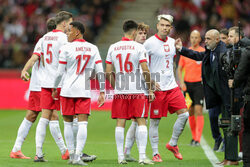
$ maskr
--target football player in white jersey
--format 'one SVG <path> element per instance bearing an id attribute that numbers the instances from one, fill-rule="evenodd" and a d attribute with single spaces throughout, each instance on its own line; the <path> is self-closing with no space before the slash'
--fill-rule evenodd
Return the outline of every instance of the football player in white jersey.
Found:
<path id="1" fill-rule="evenodd" d="M 65 75 L 62 85 L 61 92 L 61 110 L 64 120 L 64 134 L 70 155 L 69 164 L 82 165 L 87 165 L 80 158 L 83 149 L 86 141 L 87 135 L 87 131 L 88 117 L 90 114 L 91 96 L 90 81 L 91 73 L 94 69 L 97 74 L 98 79 L 100 87 L 100 95 L 98 99 L 99 107 L 103 105 L 105 100 L 105 96 L 104 92 L 105 86 L 105 78 L 102 65 L 102 61 L 99 52 L 98 48 L 94 45 L 88 42 L 83 39 L 83 35 L 85 30 L 83 24 L 79 22 L 70 22 L 70 31 L 68 35 L 68 41 L 71 42 L 61 47 L 60 51 L 59 60 L 59 66 L 57 72 L 56 78 L 54 82 L 54 89 L 53 98 L 56 93 L 56 89 L 61 81 L 63 75 Z M 76 146 L 74 146 L 73 121 L 73 116 L 78 114 L 78 129 Z"/>
<path id="2" fill-rule="evenodd" d="M 59 110 L 59 100 L 54 100 L 52 97 L 52 91 L 54 87 L 55 76 L 57 71 L 57 68 L 59 64 L 59 51 L 60 47 L 64 45 L 68 42 L 66 33 L 69 29 L 69 25 L 72 21 L 72 14 L 65 11 L 60 11 L 56 16 L 56 21 L 57 27 L 51 32 L 49 32 L 43 36 L 42 49 L 42 53 L 44 56 L 44 61 L 45 65 L 44 72 L 44 76 L 41 83 L 41 104 L 42 114 L 37 126 L 36 131 L 36 154 L 34 162 L 45 162 L 44 157 L 42 149 L 43 143 L 45 139 L 47 126 L 51 118 L 52 113 L 55 109 Z M 66 152 L 65 148 L 63 151 Z"/>
<path id="3" fill-rule="evenodd" d="M 26 137 L 27 136 L 32 125 L 35 121 L 38 115 L 41 110 L 40 105 L 41 81 L 42 75 L 42 71 L 44 67 L 42 63 L 41 50 L 41 45 L 43 38 L 40 38 L 36 45 L 32 56 L 26 64 L 22 71 L 21 76 L 22 80 L 28 81 L 29 79 L 29 75 L 28 71 L 32 66 L 32 75 L 31 75 L 29 88 L 30 92 L 28 104 L 28 109 L 26 115 L 19 128 L 15 144 L 10 154 L 10 157 L 13 158 L 26 159 L 30 159 L 30 157 L 27 157 L 23 155 L 21 151 L 21 147 Z M 59 126 L 58 116 L 56 111 L 54 111 L 50 122 L 50 129 L 51 133 L 59 148 L 64 147 L 66 147 L 65 146 L 63 139 L 58 137 L 62 136 L 61 133 Z M 56 25 L 55 18 L 50 18 L 47 22 L 47 28 L 49 32 L 56 28 Z M 67 159 L 69 155 L 63 154 L 61 159 Z"/>
<path id="4" fill-rule="evenodd" d="M 112 104 L 112 118 L 117 120 L 115 134 L 118 156 L 118 164 L 126 164 L 127 162 L 125 159 L 123 148 L 124 138 L 124 130 L 126 119 L 136 118 L 138 125 L 138 138 L 139 144 L 138 148 L 139 152 L 139 164 L 154 164 L 146 156 L 147 134 L 146 119 L 148 115 L 148 104 L 146 98 L 144 94 L 144 90 L 137 86 L 141 81 L 141 74 L 139 70 L 139 66 L 141 66 L 143 71 L 143 77 L 145 78 L 147 85 L 149 89 L 149 102 L 152 102 L 154 99 L 154 94 L 151 88 L 151 79 L 147 64 L 147 60 L 146 51 L 142 44 L 133 41 L 134 35 L 136 32 L 138 26 L 136 22 L 132 20 L 126 20 L 123 25 L 124 36 L 121 41 L 115 43 L 110 46 L 107 56 L 106 61 L 106 77 L 111 84 L 114 89 L 115 95 Z M 116 71 L 115 80 L 112 73 L 113 69 L 113 65 Z"/>
<path id="5" fill-rule="evenodd" d="M 166 144 L 166 148 L 172 152 L 176 158 L 182 160 L 183 158 L 178 149 L 177 142 L 184 128 L 189 115 L 187 111 L 187 108 L 184 97 L 182 93 L 175 80 L 173 68 L 173 61 L 176 54 L 175 43 L 175 39 L 168 37 L 169 33 L 172 28 L 173 18 L 171 15 L 158 15 L 158 21 L 157 28 L 158 32 L 153 36 L 146 40 L 144 44 L 145 47 L 149 56 L 149 66 L 151 75 L 158 73 L 160 76 L 160 82 L 158 82 L 162 91 L 155 91 L 156 99 L 151 105 L 150 108 L 150 118 L 149 137 L 151 145 L 153 152 L 153 161 L 158 162 L 162 162 L 158 149 L 159 136 L 158 133 L 158 128 L 161 117 L 166 117 L 168 112 L 172 113 L 170 114 L 177 113 L 178 117 L 173 128 L 173 132 L 171 140 Z"/>
<path id="6" fill-rule="evenodd" d="M 134 158 L 130 156 L 130 152 L 134 143 L 135 139 L 138 146 L 137 130 L 138 124 L 135 119 L 132 119 L 132 123 L 128 130 L 126 134 L 125 145 L 124 152 L 125 156 L 125 160 L 128 162 L 134 162 L 138 161 Z M 149 26 L 143 23 L 139 23 L 137 29 L 136 34 L 134 40 L 139 43 L 142 44 L 146 41 L 147 35 L 149 31 Z"/>

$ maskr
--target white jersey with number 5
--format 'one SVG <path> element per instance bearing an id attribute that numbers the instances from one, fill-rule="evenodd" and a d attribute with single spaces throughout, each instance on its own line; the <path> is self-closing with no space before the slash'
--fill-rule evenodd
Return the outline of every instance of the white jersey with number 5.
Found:
<path id="1" fill-rule="evenodd" d="M 42 71 L 44 67 L 43 67 L 41 59 L 42 57 L 41 58 L 42 46 L 41 47 L 43 38 L 40 38 L 36 44 L 34 49 L 33 54 L 34 54 L 38 56 L 39 56 L 39 57 L 38 61 L 36 61 L 32 68 L 32 72 L 31 76 L 30 83 L 29 87 L 30 91 L 41 91 L 41 79 L 43 78 L 42 75 Z"/>
<path id="2" fill-rule="evenodd" d="M 149 67 L 151 74 L 152 79 L 154 79 L 153 76 L 157 72 L 160 76 L 160 82 L 158 82 L 162 91 L 170 90 L 177 87 L 178 86 L 175 80 L 175 78 L 173 68 L 173 64 L 174 58 L 176 54 L 175 41 L 173 38 L 167 37 L 165 41 L 159 38 L 159 37 L 156 33 L 155 35 L 146 40 L 144 44 L 145 49 L 146 49 L 149 56 Z"/>
<path id="3" fill-rule="evenodd" d="M 107 64 L 113 64 L 116 72 L 115 81 L 115 94 L 137 94 L 144 93 L 143 85 L 142 85 L 141 81 L 142 79 L 139 68 L 140 67 L 140 63 L 145 62 L 147 62 L 147 58 L 146 51 L 143 45 L 134 41 L 130 40 L 127 38 L 123 37 L 122 40 L 110 46 L 107 56 L 106 61 Z"/>
<path id="4" fill-rule="evenodd" d="M 60 95 L 64 97 L 84 97 L 91 98 L 90 79 L 93 70 L 95 69 L 97 74 L 99 72 L 103 72 L 103 68 L 101 68 L 98 72 L 96 66 L 96 65 L 103 62 L 102 61 L 99 52 L 98 48 L 94 45 L 82 39 L 78 39 L 70 43 L 69 43 L 61 48 L 61 52 L 59 56 L 59 63 L 62 64 L 66 64 L 66 74 L 64 74 L 64 79 L 62 85 L 61 93 Z"/>
<path id="5" fill-rule="evenodd" d="M 40 85 L 44 88 L 53 88 L 53 85 L 55 81 L 56 74 L 59 62 L 58 63 L 59 57 L 59 51 L 61 47 L 62 46 L 68 43 L 67 36 L 66 34 L 59 30 L 54 30 L 50 32 L 49 32 L 43 36 L 42 51 L 43 51 L 45 67 L 44 72 L 44 77 L 42 81 L 42 85 Z"/>

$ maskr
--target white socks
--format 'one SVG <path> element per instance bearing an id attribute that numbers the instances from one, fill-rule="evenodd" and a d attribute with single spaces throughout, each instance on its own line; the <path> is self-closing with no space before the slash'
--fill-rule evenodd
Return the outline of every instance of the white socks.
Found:
<path id="1" fill-rule="evenodd" d="M 131 151 L 133 145 L 136 138 L 136 129 L 138 125 L 138 123 L 133 121 L 132 122 L 132 123 L 128 130 L 126 135 L 125 148 L 124 154 L 129 155 L 130 155 L 130 151 Z"/>
<path id="2" fill-rule="evenodd" d="M 67 149 L 64 142 L 61 132 L 59 124 L 59 121 L 57 120 L 53 120 L 49 122 L 49 126 L 51 134 L 53 137 L 56 143 L 60 150 L 62 155 L 66 152 Z"/>
<path id="3" fill-rule="evenodd" d="M 87 136 L 87 126 L 88 122 L 84 121 L 80 122 L 78 122 L 78 126 L 77 141 L 75 156 L 75 160 L 80 160 L 80 157 L 81 155 L 86 142 Z"/>
<path id="4" fill-rule="evenodd" d="M 33 123 L 29 121 L 25 118 L 24 119 L 21 124 L 18 130 L 17 136 L 14 146 L 12 150 L 12 152 L 16 152 L 22 149 L 21 148 L 21 147 L 25 139 L 26 138 Z"/>
<path id="5" fill-rule="evenodd" d="M 157 154 L 159 154 L 158 147 L 159 139 L 158 128 L 160 120 L 161 119 L 150 119 L 149 134 L 149 138 L 150 140 L 153 153 L 153 156 Z"/>
<path id="6" fill-rule="evenodd" d="M 115 136 L 117 148 L 118 156 L 118 160 L 123 160 L 124 158 L 123 148 L 124 142 L 124 128 L 122 127 L 116 127 L 115 132 Z"/>
<path id="7" fill-rule="evenodd" d="M 76 147 L 76 139 L 78 131 L 78 118 L 74 118 L 73 121 L 73 128 L 74 140 L 74 144 Z"/>
<path id="8" fill-rule="evenodd" d="M 138 126 L 138 136 L 139 148 L 138 146 L 139 154 L 139 159 L 142 160 L 146 158 L 146 153 L 147 137 L 147 127 L 144 125 L 140 125 L 142 126 Z"/>
<path id="9" fill-rule="evenodd" d="M 42 157 L 43 156 L 42 149 L 42 148 L 46 134 L 46 129 L 49 122 L 49 120 L 41 117 L 38 123 L 36 130 L 36 154 L 38 157 Z"/>
<path id="10" fill-rule="evenodd" d="M 184 112 L 186 113 L 179 114 L 177 119 L 175 123 L 173 128 L 173 132 L 172 137 L 169 143 L 172 146 L 176 146 L 178 141 L 179 137 L 181 134 L 185 126 L 187 120 L 189 116 L 189 113 L 188 112 Z"/>
<path id="11" fill-rule="evenodd" d="M 65 140 L 69 153 L 72 153 L 72 151 L 74 155 L 75 146 L 74 143 L 73 125 L 73 123 L 71 122 L 65 122 L 64 120 L 64 134 Z"/>

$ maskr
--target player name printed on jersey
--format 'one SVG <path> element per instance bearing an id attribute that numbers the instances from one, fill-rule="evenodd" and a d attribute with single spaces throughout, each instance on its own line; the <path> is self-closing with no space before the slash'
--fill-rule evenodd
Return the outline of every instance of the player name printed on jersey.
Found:
<path id="1" fill-rule="evenodd" d="M 177 87 L 178 86 L 175 80 L 173 68 L 173 61 L 176 54 L 175 44 L 175 40 L 173 38 L 167 37 L 166 40 L 162 40 L 156 33 L 155 35 L 146 40 L 144 44 L 145 49 L 146 49 L 149 56 L 149 68 L 153 79 L 156 74 L 161 76 L 158 82 L 160 86 L 161 90 L 166 91 L 166 90 L 170 90 Z"/>
<path id="2" fill-rule="evenodd" d="M 36 61 L 32 68 L 32 72 L 30 82 L 29 90 L 32 91 L 41 91 L 41 81 L 43 77 L 42 75 L 43 71 L 43 67 L 44 68 L 42 64 L 41 58 L 42 50 L 42 45 L 41 47 L 43 39 L 44 38 L 40 38 L 36 44 L 34 49 L 33 54 L 38 55 L 36 56 L 40 56 L 39 57 L 38 61 Z"/>
<path id="3" fill-rule="evenodd" d="M 135 94 L 144 93 L 144 88 L 142 80 L 142 76 L 139 67 L 140 67 L 140 63 L 145 62 L 147 62 L 147 55 L 144 46 L 136 42 L 123 37 L 122 40 L 116 43 L 111 45 L 108 52 L 106 60 L 106 63 L 114 65 L 116 73 L 115 76 L 115 94 Z"/>
<path id="4" fill-rule="evenodd" d="M 82 39 L 78 39 L 71 43 L 69 43 L 61 48 L 61 52 L 59 58 L 59 63 L 67 65 L 66 66 L 66 72 L 63 77 L 65 77 L 62 84 L 61 95 L 61 96 L 68 97 L 85 97 L 90 98 L 91 96 L 91 92 L 90 81 L 91 75 L 94 69 L 97 70 L 96 65 L 103 62 L 102 61 L 99 52 L 98 48 L 94 45 Z M 100 84 L 104 84 L 100 87 L 104 87 L 105 83 L 105 78 L 103 78 L 103 82 Z M 96 71 L 96 73 L 101 72 L 103 73 L 103 68 L 101 68 L 100 71 Z"/>
<path id="5" fill-rule="evenodd" d="M 42 87 L 47 88 L 53 88 L 53 86 L 56 76 L 56 74 L 59 62 L 58 60 L 59 58 L 59 53 L 61 46 L 62 46 L 68 43 L 67 36 L 66 34 L 59 30 L 54 30 L 50 32 L 49 32 L 43 36 L 44 39 L 42 43 L 42 52 L 44 56 L 44 61 L 45 65 L 44 72 L 44 78 L 42 81 Z"/>

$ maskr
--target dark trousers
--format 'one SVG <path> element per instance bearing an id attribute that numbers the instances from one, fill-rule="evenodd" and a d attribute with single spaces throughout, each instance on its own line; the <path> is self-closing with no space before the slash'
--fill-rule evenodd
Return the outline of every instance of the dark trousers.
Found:
<path id="1" fill-rule="evenodd" d="M 209 116 L 210 124 L 212 135 L 215 141 L 217 141 L 221 139 L 222 138 L 221 135 L 218 124 L 219 115 L 221 114 L 221 108 L 220 106 L 216 106 L 216 107 L 209 109 Z"/>
<path id="2" fill-rule="evenodd" d="M 244 113 L 244 123 L 243 140 L 243 161 L 244 167 L 250 167 L 250 102 L 249 100 L 246 104 L 245 102 Z"/>

